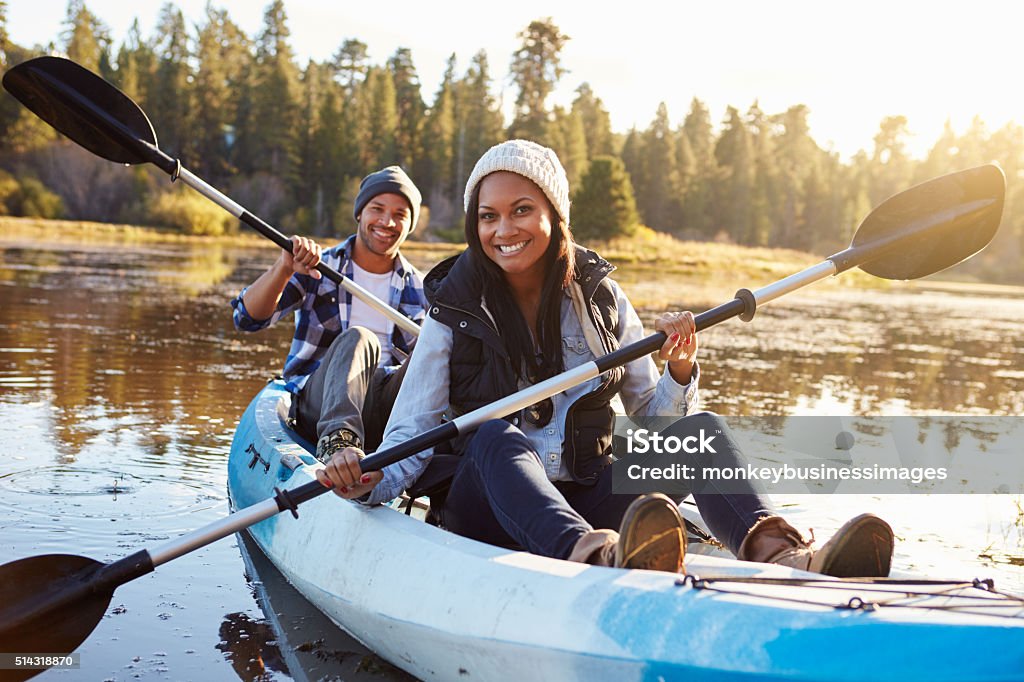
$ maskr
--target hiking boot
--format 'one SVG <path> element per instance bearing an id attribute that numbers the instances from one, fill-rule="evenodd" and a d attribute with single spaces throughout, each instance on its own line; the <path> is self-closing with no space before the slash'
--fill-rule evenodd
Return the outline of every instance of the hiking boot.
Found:
<path id="1" fill-rule="evenodd" d="M 858 516 L 845 523 L 828 542 L 816 550 L 788 522 L 777 516 L 763 518 L 757 522 L 744 539 L 737 556 L 742 560 L 776 564 L 836 577 L 888 577 L 894 546 L 894 534 L 888 523 L 873 514 L 867 513 Z"/>
<path id="2" fill-rule="evenodd" d="M 326 464 L 335 453 L 344 448 L 351 447 L 362 450 L 362 441 L 354 432 L 345 428 L 339 430 L 320 438 L 317 444 L 315 456 L 320 462 Z"/>
<path id="3" fill-rule="evenodd" d="M 619 533 L 602 529 L 589 532 L 578 541 L 568 560 L 627 569 L 641 569 L 674 572 L 685 572 L 683 562 L 686 546 L 686 538 L 682 520 L 675 503 L 669 497 L 659 494 L 642 495 L 634 500 L 625 512 Z"/>

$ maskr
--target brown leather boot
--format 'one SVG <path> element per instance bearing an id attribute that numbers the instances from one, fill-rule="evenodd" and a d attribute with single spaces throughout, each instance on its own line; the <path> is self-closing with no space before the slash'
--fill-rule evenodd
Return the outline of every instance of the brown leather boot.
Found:
<path id="1" fill-rule="evenodd" d="M 584 535 L 577 542 L 568 560 L 598 565 L 632 569 L 642 569 L 685 573 L 683 562 L 686 546 L 686 538 L 682 520 L 675 503 L 665 495 L 651 494 L 641 496 L 634 500 L 625 512 L 619 534 L 609 530 L 594 530 Z"/>
<path id="2" fill-rule="evenodd" d="M 828 542 L 816 550 L 787 522 L 779 516 L 761 518 L 749 531 L 738 552 L 738 559 L 776 564 L 836 577 L 888 577 L 894 546 L 894 535 L 890 525 L 876 515 L 868 513 L 857 516 L 844 524 Z"/>

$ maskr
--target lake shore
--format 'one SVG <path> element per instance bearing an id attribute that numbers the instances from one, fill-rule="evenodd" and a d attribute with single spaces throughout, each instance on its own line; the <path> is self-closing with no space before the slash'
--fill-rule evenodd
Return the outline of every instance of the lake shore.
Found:
<path id="1" fill-rule="evenodd" d="M 615 276 L 627 288 L 635 307 L 657 309 L 681 302 L 697 311 L 731 299 L 739 287 L 758 288 L 820 262 L 821 256 L 790 249 L 750 247 L 724 243 L 683 241 L 641 226 L 634 236 L 591 242 L 586 244 L 619 268 Z M 172 244 L 250 249 L 272 248 L 267 239 L 253 232 L 244 231 L 222 236 L 194 236 L 163 228 L 103 223 L 0 216 L 0 243 L 28 247 L 35 243 L 60 243 L 91 246 Z M 426 270 L 442 259 L 460 252 L 465 244 L 410 239 L 402 247 L 403 254 L 419 268 Z M 889 282 L 871 277 L 859 271 L 851 271 L 842 277 L 822 282 L 812 289 L 822 291 L 853 287 L 886 288 Z M 323 243 L 330 243 L 336 238 L 322 237 Z"/>

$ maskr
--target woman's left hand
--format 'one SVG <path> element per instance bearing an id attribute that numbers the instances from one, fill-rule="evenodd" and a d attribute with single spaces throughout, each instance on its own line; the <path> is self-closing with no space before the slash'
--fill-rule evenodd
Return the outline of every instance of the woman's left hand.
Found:
<path id="1" fill-rule="evenodd" d="M 690 382 L 694 363 L 696 359 L 698 344 L 695 321 L 693 313 L 689 311 L 664 313 L 655 320 L 655 329 L 664 332 L 668 337 L 659 352 L 659 357 L 668 363 L 669 370 L 674 380 L 681 385 L 685 385 Z"/>

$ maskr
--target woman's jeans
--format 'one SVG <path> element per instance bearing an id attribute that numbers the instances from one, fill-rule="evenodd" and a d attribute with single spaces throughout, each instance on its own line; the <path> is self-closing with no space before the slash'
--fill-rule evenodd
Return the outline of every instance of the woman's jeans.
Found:
<path id="1" fill-rule="evenodd" d="M 540 555 L 563 559 L 569 556 L 576 542 L 586 533 L 596 528 L 618 529 L 627 507 L 637 496 L 612 493 L 612 466 L 605 467 L 594 485 L 549 481 L 539 456 L 521 430 L 502 420 L 490 420 L 479 428 L 461 457 L 441 512 L 444 527 L 458 534 L 500 546 L 519 546 Z M 767 498 L 752 488 L 749 493 L 704 493 L 694 495 L 698 508 L 712 533 L 735 554 L 748 531 L 761 517 L 775 515 Z M 726 435 L 716 443 L 719 465 L 732 456 L 739 465 L 742 456 L 732 439 Z"/>

